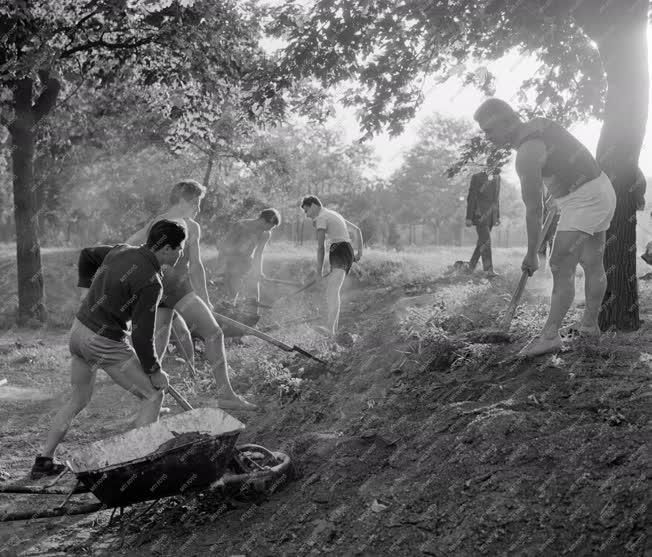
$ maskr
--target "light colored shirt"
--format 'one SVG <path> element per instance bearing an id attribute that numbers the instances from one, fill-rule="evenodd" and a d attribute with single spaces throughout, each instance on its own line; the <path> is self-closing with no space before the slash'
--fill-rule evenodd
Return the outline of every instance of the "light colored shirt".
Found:
<path id="1" fill-rule="evenodd" d="M 338 212 L 322 207 L 318 215 L 314 220 L 315 229 L 319 230 L 322 229 L 326 231 L 326 235 L 331 243 L 342 242 L 351 242 L 351 240 L 345 220 Z"/>

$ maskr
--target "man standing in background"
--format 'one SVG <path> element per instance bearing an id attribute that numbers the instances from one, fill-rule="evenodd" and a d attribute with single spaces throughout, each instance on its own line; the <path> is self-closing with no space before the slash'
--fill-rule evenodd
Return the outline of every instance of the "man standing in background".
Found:
<path id="1" fill-rule="evenodd" d="M 325 240 L 327 236 L 330 241 L 329 254 L 329 261 L 331 269 L 327 279 L 328 327 L 320 326 L 316 328 L 321 332 L 328 335 L 335 335 L 338 327 L 341 301 L 340 293 L 345 277 L 349 272 L 354 261 L 359 261 L 362 256 L 363 242 L 361 231 L 357 226 L 344 219 L 338 212 L 323 207 L 321 201 L 315 196 L 308 196 L 303 199 L 301 206 L 306 216 L 313 220 L 317 235 L 317 277 L 322 277 L 325 252 Z M 354 232 L 357 251 L 354 255 L 349 229 Z"/>
<path id="2" fill-rule="evenodd" d="M 474 174 L 471 178 L 467 199 L 466 227 L 475 226 L 478 237 L 476 246 L 469 263 L 469 271 L 473 272 L 480 258 L 482 258 L 483 270 L 491 277 L 496 276 L 493 269 L 491 246 L 491 231 L 494 226 L 498 226 L 500 222 L 499 205 L 500 183 L 500 176 L 498 172 L 494 172 L 491 180 L 485 171 Z"/>

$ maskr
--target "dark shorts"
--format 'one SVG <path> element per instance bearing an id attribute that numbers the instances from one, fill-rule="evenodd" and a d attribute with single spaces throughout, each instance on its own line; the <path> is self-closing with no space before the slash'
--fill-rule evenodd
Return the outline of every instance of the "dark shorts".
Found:
<path id="1" fill-rule="evenodd" d="M 187 273 L 177 274 L 168 272 L 163 274 L 162 285 L 163 283 L 163 288 L 161 300 L 158 307 L 173 309 L 179 301 L 193 290 L 189 277 Z"/>
<path id="2" fill-rule="evenodd" d="M 329 260 L 331 269 L 339 268 L 344 270 L 348 274 L 352 266 L 354 259 L 354 251 L 350 242 L 339 242 L 331 244 L 329 251 Z"/>

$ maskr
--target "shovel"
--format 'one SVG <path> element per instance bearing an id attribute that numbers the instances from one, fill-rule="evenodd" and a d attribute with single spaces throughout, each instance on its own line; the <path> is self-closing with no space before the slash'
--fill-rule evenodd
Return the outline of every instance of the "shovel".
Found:
<path id="1" fill-rule="evenodd" d="M 499 323 L 498 329 L 494 330 L 475 331 L 467 334 L 465 339 L 471 342 L 488 343 L 506 343 L 511 341 L 508 332 L 528 280 L 529 276 L 527 271 L 523 271 L 519 282 L 511 298 L 510 304 L 505 314 Z M 546 241 L 548 240 L 549 232 L 556 215 L 556 211 L 550 210 L 543 225 L 539 238 L 537 253 L 539 252 Z"/>
<path id="2" fill-rule="evenodd" d="M 291 293 L 281 297 L 275 300 L 272 305 L 264 306 L 261 305 L 261 307 L 273 308 L 272 307 L 282 300 L 291 298 L 300 293 L 310 288 L 319 282 L 327 278 L 331 274 L 331 270 L 325 275 L 314 279 L 305 284 L 299 289 Z"/>
<path id="3" fill-rule="evenodd" d="M 172 385 L 168 385 L 167 392 L 170 393 L 175 400 L 184 411 L 189 411 L 194 409 L 190 404 Z"/>
<path id="4" fill-rule="evenodd" d="M 268 282 L 272 284 L 277 284 L 281 285 L 299 287 L 304 286 L 299 282 L 272 278 L 266 277 L 262 280 L 265 282 Z"/>
<path id="5" fill-rule="evenodd" d="M 215 317 L 220 321 L 240 330 L 247 335 L 255 336 L 269 343 L 270 343 L 287 352 L 296 352 L 306 357 L 314 360 L 326 366 L 326 362 L 320 359 L 309 352 L 295 345 L 293 346 L 287 344 L 259 330 L 239 322 L 216 312 L 214 312 Z"/>

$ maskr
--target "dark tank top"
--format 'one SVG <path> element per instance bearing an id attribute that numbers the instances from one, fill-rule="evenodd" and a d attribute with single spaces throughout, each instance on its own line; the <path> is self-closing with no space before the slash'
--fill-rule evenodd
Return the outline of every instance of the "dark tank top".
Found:
<path id="1" fill-rule="evenodd" d="M 554 177 L 560 186 L 550 193 L 555 197 L 561 197 L 569 194 L 583 184 L 600 176 L 601 170 L 596 160 L 586 147 L 563 127 L 553 121 L 542 118 L 537 118 L 530 121 L 538 128 L 523 136 L 516 147 L 518 148 L 527 141 L 535 139 L 541 140 L 545 144 L 547 155 L 545 163 L 542 169 L 542 177 Z"/>

